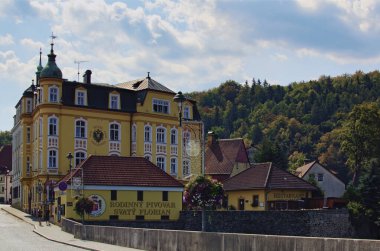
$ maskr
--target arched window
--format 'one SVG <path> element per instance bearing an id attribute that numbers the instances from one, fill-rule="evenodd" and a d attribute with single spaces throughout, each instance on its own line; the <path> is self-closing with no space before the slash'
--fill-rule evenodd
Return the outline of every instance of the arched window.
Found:
<path id="1" fill-rule="evenodd" d="M 190 143 L 190 138 L 191 136 L 189 131 L 184 131 L 183 136 L 183 144 L 184 146 L 188 145 L 189 141 Z"/>
<path id="2" fill-rule="evenodd" d="M 137 138 L 137 134 L 136 130 L 137 130 L 135 123 L 133 126 L 132 124 L 132 142 L 136 142 Z"/>
<path id="3" fill-rule="evenodd" d="M 119 141 L 120 139 L 120 129 L 119 124 L 115 123 L 111 123 L 110 126 L 110 140 L 113 141 Z"/>
<path id="4" fill-rule="evenodd" d="M 166 129 L 162 127 L 158 127 L 156 131 L 156 137 L 157 143 L 166 143 Z"/>
<path id="5" fill-rule="evenodd" d="M 55 117 L 49 117 L 48 121 L 49 127 L 48 134 L 51 136 L 56 136 L 57 134 L 57 125 L 58 119 Z"/>
<path id="6" fill-rule="evenodd" d="M 86 121 L 81 119 L 80 120 L 76 120 L 75 125 L 75 137 L 78 138 L 86 138 Z"/>
<path id="7" fill-rule="evenodd" d="M 157 163 L 157 166 L 161 169 L 165 171 L 165 157 L 160 156 L 156 158 L 157 162 L 156 160 Z"/>
<path id="8" fill-rule="evenodd" d="M 190 175 L 190 169 L 191 171 L 190 166 L 190 160 L 184 160 L 183 163 L 183 176 L 187 176 Z"/>
<path id="9" fill-rule="evenodd" d="M 76 152 L 75 155 L 75 166 L 79 165 L 80 163 L 86 159 L 86 153 L 81 151 L 80 152 Z"/>
<path id="10" fill-rule="evenodd" d="M 152 141 L 151 138 L 152 131 L 151 126 L 147 125 L 144 128 L 144 142 L 150 142 Z"/>
<path id="11" fill-rule="evenodd" d="M 171 143 L 172 145 L 176 145 L 178 143 L 177 138 L 177 129 L 173 129 L 175 128 L 171 129 Z"/>
<path id="12" fill-rule="evenodd" d="M 171 158 L 170 165 L 170 174 L 175 175 L 177 174 L 177 158 Z"/>
<path id="13" fill-rule="evenodd" d="M 56 87 L 49 87 L 49 102 L 55 103 L 58 102 L 58 88 Z"/>
<path id="14" fill-rule="evenodd" d="M 49 150 L 48 155 L 48 168 L 57 168 L 57 151 L 55 150 Z"/>

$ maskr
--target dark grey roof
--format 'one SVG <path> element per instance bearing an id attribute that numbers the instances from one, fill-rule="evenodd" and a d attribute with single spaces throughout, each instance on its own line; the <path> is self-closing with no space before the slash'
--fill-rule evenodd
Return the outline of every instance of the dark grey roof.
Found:
<path id="1" fill-rule="evenodd" d="M 137 91 L 146 90 L 146 89 L 150 90 L 154 90 L 164 92 L 172 93 L 174 94 L 175 92 L 164 86 L 150 77 L 145 77 L 147 78 L 139 79 L 127 82 L 117 84 L 116 87 L 132 90 Z"/>

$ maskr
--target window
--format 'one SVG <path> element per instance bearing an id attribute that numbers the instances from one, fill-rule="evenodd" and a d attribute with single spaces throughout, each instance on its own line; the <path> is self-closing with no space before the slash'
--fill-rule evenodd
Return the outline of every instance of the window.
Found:
<path id="1" fill-rule="evenodd" d="M 175 174 L 176 176 L 177 172 L 177 158 L 171 158 L 170 170 L 170 174 Z"/>
<path id="2" fill-rule="evenodd" d="M 253 195 L 253 197 L 252 206 L 255 207 L 259 206 L 259 195 Z"/>
<path id="3" fill-rule="evenodd" d="M 171 129 L 171 143 L 172 145 L 176 145 L 177 143 L 177 130 L 175 129 Z"/>
<path id="4" fill-rule="evenodd" d="M 75 137 L 78 138 L 86 138 L 86 121 L 82 120 L 77 120 L 75 123 Z"/>
<path id="5" fill-rule="evenodd" d="M 113 124 L 110 124 L 110 140 L 113 141 L 118 141 L 120 140 L 119 131 L 119 125 L 115 123 L 111 123 Z"/>
<path id="6" fill-rule="evenodd" d="M 161 169 L 165 171 L 165 157 L 157 157 L 157 166 Z"/>
<path id="7" fill-rule="evenodd" d="M 150 161 L 151 161 L 151 156 L 147 155 L 145 156 L 144 157 L 144 158 Z"/>
<path id="8" fill-rule="evenodd" d="M 143 191 L 137 191 L 137 201 L 143 201 Z"/>
<path id="9" fill-rule="evenodd" d="M 86 159 L 86 153 L 84 152 L 76 152 L 75 155 L 75 166 L 79 165 L 80 163 Z"/>
<path id="10" fill-rule="evenodd" d="M 26 129 L 26 135 L 27 133 L 26 138 L 26 142 L 29 143 L 30 143 L 31 139 L 31 129 L 32 128 L 28 127 Z"/>
<path id="11" fill-rule="evenodd" d="M 189 144 L 190 140 L 190 133 L 189 131 L 185 131 L 183 134 L 183 145 L 185 146 Z"/>
<path id="12" fill-rule="evenodd" d="M 318 176 L 318 181 L 323 181 L 324 177 L 323 173 L 319 173 Z"/>
<path id="13" fill-rule="evenodd" d="M 58 102 L 58 88 L 56 87 L 50 87 L 49 90 L 49 102 L 55 103 Z"/>
<path id="14" fill-rule="evenodd" d="M 32 100 L 31 99 L 27 99 L 26 102 L 26 109 L 27 113 L 31 113 L 32 111 Z"/>
<path id="15" fill-rule="evenodd" d="M 169 101 L 163 100 L 153 99 L 153 111 L 156 112 L 168 114 L 169 112 Z"/>
<path id="16" fill-rule="evenodd" d="M 188 160 L 184 160 L 183 163 L 183 176 L 187 176 L 190 175 L 190 161 Z"/>
<path id="17" fill-rule="evenodd" d="M 189 106 L 185 106 L 184 109 L 183 117 L 186 119 L 190 119 L 190 107 Z"/>
<path id="18" fill-rule="evenodd" d="M 119 95 L 111 94 L 110 97 L 110 108 L 113 109 L 119 109 Z"/>
<path id="19" fill-rule="evenodd" d="M 162 194 L 162 201 L 168 201 L 168 191 L 163 191 Z"/>
<path id="20" fill-rule="evenodd" d="M 151 142 L 151 127 L 147 125 L 147 126 L 144 127 L 144 142 Z"/>
<path id="21" fill-rule="evenodd" d="M 48 161 L 48 167 L 51 168 L 57 168 L 57 151 L 53 150 L 49 150 Z"/>
<path id="22" fill-rule="evenodd" d="M 55 117 L 50 117 L 49 120 L 49 135 L 52 136 L 56 136 L 57 134 L 57 118 Z"/>
<path id="23" fill-rule="evenodd" d="M 43 131 L 43 122 L 42 118 L 39 118 L 39 125 L 38 123 L 39 129 L 39 137 L 42 137 Z"/>
<path id="24" fill-rule="evenodd" d="M 157 141 L 157 143 L 162 143 L 162 144 L 166 143 L 166 129 L 161 127 L 159 127 L 158 126 L 156 135 Z"/>
<path id="25" fill-rule="evenodd" d="M 136 130 L 137 130 L 135 123 L 132 127 L 132 142 L 136 142 L 137 138 L 137 134 Z"/>
<path id="26" fill-rule="evenodd" d="M 111 200 L 117 200 L 117 190 L 111 190 Z"/>
<path id="27" fill-rule="evenodd" d="M 76 105 L 80 105 L 82 106 L 86 105 L 86 92 L 84 91 L 78 91 L 80 90 L 76 91 Z"/>

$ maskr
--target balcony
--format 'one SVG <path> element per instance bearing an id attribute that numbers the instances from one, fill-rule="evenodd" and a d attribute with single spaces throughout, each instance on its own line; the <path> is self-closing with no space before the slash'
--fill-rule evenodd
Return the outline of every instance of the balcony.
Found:
<path id="1" fill-rule="evenodd" d="M 48 136 L 48 148 L 52 147 L 53 148 L 58 148 L 58 136 Z"/>
<path id="2" fill-rule="evenodd" d="M 163 144 L 157 143 L 156 148 L 156 154 L 166 154 L 166 144 Z"/>
<path id="3" fill-rule="evenodd" d="M 152 143 L 146 142 L 144 144 L 144 153 L 152 153 Z"/>
<path id="4" fill-rule="evenodd" d="M 170 148 L 170 154 L 173 155 L 178 155 L 178 146 L 176 145 L 171 145 Z"/>
<path id="5" fill-rule="evenodd" d="M 83 138 L 75 138 L 75 141 L 74 146 L 75 150 L 87 150 L 87 139 Z"/>
<path id="6" fill-rule="evenodd" d="M 110 141 L 109 144 L 109 150 L 110 154 L 115 153 L 120 153 L 121 146 L 120 141 Z"/>

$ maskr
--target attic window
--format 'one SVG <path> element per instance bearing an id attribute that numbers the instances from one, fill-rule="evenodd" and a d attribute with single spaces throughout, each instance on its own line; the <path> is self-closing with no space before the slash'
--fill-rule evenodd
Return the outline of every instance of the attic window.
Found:
<path id="1" fill-rule="evenodd" d="M 132 85 L 134 89 L 137 89 L 143 81 L 139 81 L 137 82 Z"/>

